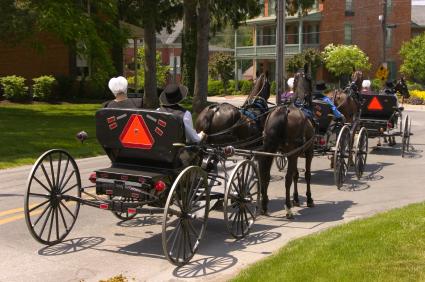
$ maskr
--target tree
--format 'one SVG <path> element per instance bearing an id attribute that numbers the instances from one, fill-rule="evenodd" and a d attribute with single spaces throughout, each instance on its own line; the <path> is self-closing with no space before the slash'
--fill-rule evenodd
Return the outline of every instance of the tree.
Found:
<path id="1" fill-rule="evenodd" d="M 167 65 L 163 65 L 162 63 L 161 54 L 160 52 L 156 52 L 156 84 L 160 87 L 164 87 L 170 70 L 170 67 Z M 138 48 L 137 53 L 137 63 L 134 65 L 139 65 L 144 66 L 145 64 L 145 52 L 144 48 Z M 144 88 L 145 80 L 145 70 L 146 69 L 142 68 L 137 72 L 138 76 L 138 86 Z M 134 83 L 134 77 L 130 77 L 129 79 L 129 83 Z"/>
<path id="2" fill-rule="evenodd" d="M 340 78 L 343 76 L 350 75 L 353 71 L 353 69 L 358 70 L 368 70 L 371 68 L 371 64 L 369 63 L 369 59 L 365 53 L 359 48 L 355 45 L 338 45 L 328 44 L 322 53 L 325 64 L 325 66 L 329 72 Z"/>
<path id="3" fill-rule="evenodd" d="M 219 52 L 221 53 L 216 53 L 210 58 L 209 67 L 209 73 L 212 79 L 219 79 L 222 81 L 225 94 L 228 84 L 229 80 L 233 77 L 234 60 L 233 56 L 226 53 L 223 53 Z"/>
<path id="4" fill-rule="evenodd" d="M 209 4 L 210 0 L 200 0 L 197 9 L 197 49 L 196 56 L 195 79 L 194 91 L 193 108 L 194 112 L 198 113 L 202 111 L 207 102 L 208 84 L 208 69 L 209 47 L 209 40 L 208 40 L 210 28 L 209 8 Z"/>
<path id="5" fill-rule="evenodd" d="M 424 54 L 425 46 L 425 32 L 413 38 L 409 41 L 404 43 L 401 48 L 400 53 L 403 59 L 403 62 L 400 68 L 400 71 L 414 80 L 422 84 L 425 84 L 425 52 Z"/>
<path id="6" fill-rule="evenodd" d="M 295 73 L 306 64 L 308 64 L 311 66 L 312 74 L 316 73 L 317 69 L 323 62 L 322 54 L 316 49 L 307 49 L 300 53 L 295 55 L 288 60 L 287 71 L 292 72 L 290 73 Z"/>

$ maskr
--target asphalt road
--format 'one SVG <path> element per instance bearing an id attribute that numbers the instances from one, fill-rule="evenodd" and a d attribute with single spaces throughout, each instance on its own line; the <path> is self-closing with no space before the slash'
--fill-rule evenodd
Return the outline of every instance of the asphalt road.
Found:
<path id="1" fill-rule="evenodd" d="M 249 237 L 235 242 L 227 232 L 223 220 L 223 214 L 218 211 L 211 212 L 206 235 L 197 254 L 187 266 L 177 268 L 167 262 L 162 252 L 161 239 L 161 215 L 141 215 L 127 222 L 119 222 L 110 212 L 82 206 L 75 227 L 64 242 L 54 246 L 45 246 L 38 243 L 31 237 L 24 222 L 23 207 L 26 179 L 31 166 L 0 171 L 0 281 L 96 281 L 120 274 L 137 281 L 216 280 L 221 281 L 229 278 L 248 265 L 271 254 L 290 240 L 351 220 L 370 216 L 378 212 L 425 200 L 424 177 L 423 169 L 425 162 L 423 157 L 425 146 L 425 111 L 406 111 L 413 119 L 412 128 L 415 135 L 411 138 L 412 152 L 405 158 L 401 158 L 399 144 L 393 148 L 383 147 L 369 151 L 365 176 L 360 180 L 356 180 L 352 171 L 346 184 L 340 192 L 333 184 L 333 175 L 326 156 L 313 159 L 312 193 L 317 207 L 307 208 L 305 204 L 305 197 L 301 197 L 303 203 L 300 208 L 295 208 L 295 218 L 289 221 L 285 218 L 282 174 L 273 166 L 270 190 L 271 206 L 271 217 L 259 217 Z M 88 175 L 94 169 L 108 166 L 109 162 L 105 157 L 97 157 L 78 161 L 83 181 L 87 184 Z M 300 193 L 305 194 L 305 184 L 301 178 Z M 370 140 L 370 144 L 376 144 L 376 140 Z M 298 166 L 303 166 L 303 159 Z"/>

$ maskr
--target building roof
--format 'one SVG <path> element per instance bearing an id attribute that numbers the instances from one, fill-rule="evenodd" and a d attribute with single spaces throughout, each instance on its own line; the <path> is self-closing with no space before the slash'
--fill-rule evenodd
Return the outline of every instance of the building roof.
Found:
<path id="1" fill-rule="evenodd" d="M 411 17 L 412 25 L 414 26 L 421 27 L 425 27 L 425 6 L 423 5 L 412 5 L 411 12 Z"/>
<path id="2" fill-rule="evenodd" d="M 165 28 L 160 31 L 162 32 L 157 33 L 156 38 L 157 36 L 157 42 L 166 45 L 168 45 L 176 43 L 180 43 L 178 39 L 179 39 L 183 30 L 183 21 L 178 21 L 172 29 L 172 33 L 168 33 L 167 29 Z"/>

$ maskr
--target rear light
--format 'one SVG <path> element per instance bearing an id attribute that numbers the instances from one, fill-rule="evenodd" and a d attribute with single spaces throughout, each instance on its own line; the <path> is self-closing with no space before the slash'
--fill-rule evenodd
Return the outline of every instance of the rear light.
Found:
<path id="1" fill-rule="evenodd" d="M 129 213 L 127 214 L 135 214 L 137 212 L 136 209 L 137 208 L 128 208 L 127 212 Z"/>
<path id="2" fill-rule="evenodd" d="M 109 205 L 105 203 L 103 203 L 99 205 L 99 208 L 102 209 L 108 209 Z"/>
<path id="3" fill-rule="evenodd" d="M 322 146 L 326 144 L 326 142 L 324 138 L 320 138 L 319 140 L 319 144 Z"/>
<path id="4" fill-rule="evenodd" d="M 162 192 L 164 189 L 165 191 L 166 185 L 163 181 L 160 180 L 158 181 L 154 184 L 154 189 L 158 192 Z"/>
<path id="5" fill-rule="evenodd" d="M 94 172 L 90 174 L 89 179 L 90 182 L 95 184 L 96 182 L 96 173 Z"/>

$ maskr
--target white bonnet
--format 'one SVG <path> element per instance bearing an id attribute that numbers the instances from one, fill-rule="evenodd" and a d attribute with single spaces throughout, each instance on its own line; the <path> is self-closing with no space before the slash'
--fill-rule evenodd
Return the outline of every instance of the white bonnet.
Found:
<path id="1" fill-rule="evenodd" d="M 128 83 L 125 77 L 119 76 L 120 77 L 115 77 L 111 78 L 108 84 L 109 88 L 114 95 L 116 96 L 120 93 L 122 93 L 126 94 L 127 92 Z"/>
<path id="2" fill-rule="evenodd" d="M 371 85 L 371 81 L 369 80 L 363 80 L 362 85 L 363 88 L 369 88 Z"/>
<path id="3" fill-rule="evenodd" d="M 294 88 L 294 77 L 292 77 L 288 79 L 287 82 L 287 83 L 290 88 Z"/>

